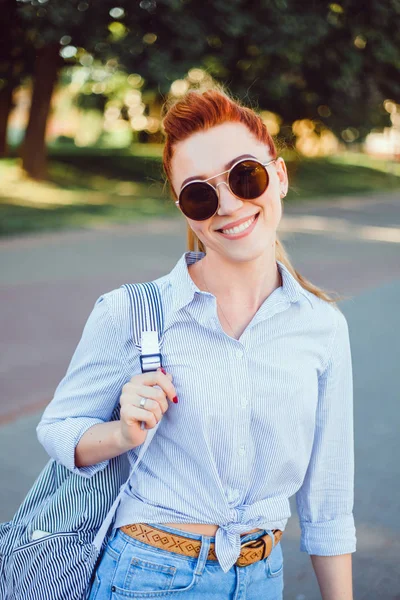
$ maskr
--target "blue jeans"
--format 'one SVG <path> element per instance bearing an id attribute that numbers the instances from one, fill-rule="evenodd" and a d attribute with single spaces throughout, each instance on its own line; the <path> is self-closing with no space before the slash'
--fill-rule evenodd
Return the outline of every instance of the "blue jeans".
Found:
<path id="1" fill-rule="evenodd" d="M 229 571 L 225 573 L 216 560 L 207 560 L 210 543 L 215 541 L 215 537 L 192 533 L 160 524 L 152 524 L 157 528 L 193 539 L 202 541 L 200 555 L 196 558 L 190 557 L 166 550 L 157 548 L 130 537 L 118 529 L 113 532 L 97 567 L 91 589 L 89 600 L 122 600 L 132 598 L 183 598 L 187 600 L 282 600 L 284 584 L 283 579 L 283 556 L 281 542 L 275 545 L 268 557 L 244 567 L 233 565 Z M 242 542 L 253 540 L 271 531 L 263 530 L 240 537 Z"/>

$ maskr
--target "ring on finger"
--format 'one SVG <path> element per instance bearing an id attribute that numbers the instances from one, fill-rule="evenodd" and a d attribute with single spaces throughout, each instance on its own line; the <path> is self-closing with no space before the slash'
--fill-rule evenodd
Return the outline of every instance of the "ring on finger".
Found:
<path id="1" fill-rule="evenodd" d="M 144 407 L 146 402 L 147 398 L 141 398 L 140 405 L 140 407 Z"/>

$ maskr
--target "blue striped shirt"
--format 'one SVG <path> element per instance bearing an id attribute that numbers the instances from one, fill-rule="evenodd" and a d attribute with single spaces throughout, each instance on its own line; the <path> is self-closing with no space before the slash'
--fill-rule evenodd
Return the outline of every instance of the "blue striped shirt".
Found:
<path id="1" fill-rule="evenodd" d="M 198 523 L 219 525 L 216 534 L 216 553 L 223 571 L 228 571 L 240 554 L 240 534 L 255 528 L 284 530 L 291 513 L 289 499 L 294 493 L 301 527 L 300 550 L 314 555 L 336 555 L 355 552 L 356 540 L 353 512 L 354 488 L 353 386 L 351 353 L 347 321 L 340 310 L 303 288 L 279 260 L 277 264 L 283 282 L 263 303 L 238 341 L 225 333 L 219 323 L 215 296 L 198 288 L 190 277 L 187 266 L 203 257 L 203 253 L 185 252 L 170 273 L 157 279 L 164 307 L 165 325 L 162 348 L 163 366 L 172 374 L 179 401 L 178 405 L 170 404 L 117 511 L 115 527 L 130 523 Z M 37 427 L 38 438 L 49 454 L 72 471 L 88 477 L 107 465 L 108 460 L 92 466 L 77 468 L 74 462 L 74 449 L 84 432 L 94 424 L 108 421 L 121 393 L 122 386 L 141 370 L 138 351 L 132 340 L 132 317 L 126 288 L 118 288 L 103 294 L 96 300 L 66 374 L 59 384 Z M 139 446 L 127 453 L 132 465 L 139 452 Z"/>

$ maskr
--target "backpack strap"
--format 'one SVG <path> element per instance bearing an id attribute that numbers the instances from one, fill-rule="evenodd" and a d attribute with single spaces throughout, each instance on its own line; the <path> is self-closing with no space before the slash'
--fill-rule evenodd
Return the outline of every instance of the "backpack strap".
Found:
<path id="1" fill-rule="evenodd" d="M 138 284 L 125 284 L 122 286 L 127 290 L 130 300 L 132 317 L 132 336 L 135 346 L 140 350 L 140 359 L 141 369 L 143 373 L 157 370 L 162 364 L 162 359 L 160 351 L 160 341 L 162 337 L 164 321 L 160 294 L 158 286 L 152 282 Z M 141 422 L 141 429 L 145 429 L 145 422 Z"/>
<path id="2" fill-rule="evenodd" d="M 122 285 L 128 292 L 131 305 L 132 321 L 132 338 L 136 347 L 140 350 L 140 359 L 142 372 L 154 371 L 162 365 L 160 349 L 163 334 L 164 320 L 161 297 L 158 286 L 153 282 L 147 282 L 138 284 L 126 284 Z M 148 430 L 146 438 L 140 449 L 138 457 L 130 471 L 129 476 L 125 483 L 120 487 L 120 491 L 103 522 L 93 541 L 94 546 L 100 551 L 102 545 L 122 497 L 134 472 L 137 468 L 161 421 L 159 421 L 155 427 Z"/>
<path id="3" fill-rule="evenodd" d="M 141 336 L 143 331 L 154 331 L 158 333 L 158 340 L 161 341 L 164 327 L 164 318 L 160 293 L 158 286 L 153 282 L 145 282 L 147 283 L 129 284 L 125 284 L 121 286 L 127 290 L 130 301 L 132 313 L 133 317 L 131 321 L 132 329 L 132 338 L 137 348 L 141 350 Z"/>

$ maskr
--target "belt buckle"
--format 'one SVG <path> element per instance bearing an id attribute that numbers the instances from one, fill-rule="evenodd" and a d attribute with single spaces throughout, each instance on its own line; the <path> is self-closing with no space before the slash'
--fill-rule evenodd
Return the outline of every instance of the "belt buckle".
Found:
<path id="1" fill-rule="evenodd" d="M 261 557 L 257 560 L 262 560 L 267 557 L 266 556 L 266 542 L 264 538 L 264 536 L 262 536 L 256 539 L 250 540 L 241 544 L 241 548 L 243 547 L 250 546 L 254 548 L 259 548 L 260 546 L 263 547 L 263 551 Z M 249 565 L 242 565 L 235 563 L 238 567 L 243 567 Z M 250 564 L 254 564 L 252 563 L 247 563 Z M 240 557 L 238 557 L 239 561 Z M 255 561 L 253 562 L 257 562 L 259 561 Z"/>
<path id="2" fill-rule="evenodd" d="M 253 543 L 258 541 L 261 538 L 255 538 L 257 539 L 250 540 L 241 544 L 241 547 L 243 547 L 253 544 Z M 262 540 L 264 543 L 265 546 L 265 540 Z M 262 537 L 261 535 L 260 537 Z"/>

